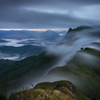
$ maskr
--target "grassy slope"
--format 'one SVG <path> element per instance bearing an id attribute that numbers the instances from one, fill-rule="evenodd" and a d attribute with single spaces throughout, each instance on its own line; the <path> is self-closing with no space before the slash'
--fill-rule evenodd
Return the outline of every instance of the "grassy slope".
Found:
<path id="1" fill-rule="evenodd" d="M 37 75 L 38 76 L 41 78 L 50 67 L 55 63 L 58 58 L 53 55 L 46 55 L 45 52 L 36 57 L 35 56 L 29 57 L 21 61 L 16 62 L 8 66 L 8 68 L 1 72 L 0 73 L 1 78 L 0 79 L 0 87 L 4 89 L 8 89 L 6 88 L 11 86 L 11 87 L 15 86 L 13 87 L 17 88 L 16 85 L 19 86 L 18 84 L 22 84 L 26 81 L 28 81 L 28 79 L 32 79 L 33 81 L 33 77 L 34 79 Z M 23 83 L 18 83 L 21 82 Z"/>
<path id="2" fill-rule="evenodd" d="M 20 91 L 21 92 L 17 92 L 11 95 L 8 100 L 91 100 L 89 99 L 76 90 L 75 86 L 70 82 L 68 81 L 58 81 L 56 82 L 50 83 L 48 82 L 40 83 L 35 86 L 35 88 L 28 90 L 28 89 Z M 70 90 L 70 85 L 73 89 L 73 94 Z"/>
<path id="3" fill-rule="evenodd" d="M 100 98 L 100 51 L 94 50 L 95 49 L 86 48 L 84 51 L 82 50 L 76 53 L 76 54 L 73 59 L 70 60 L 66 65 L 62 67 L 58 67 L 51 70 L 48 74 L 48 77 L 49 75 L 52 79 L 52 75 L 55 76 L 59 76 L 57 77 L 61 76 L 66 78 L 67 79 L 69 77 L 77 82 L 76 84 L 75 84 L 79 91 L 83 93 L 85 95 L 94 100 L 94 98 L 98 98 L 96 99 L 99 100 Z M 95 56 L 95 57 L 99 59 L 90 59 L 86 58 L 88 59 L 83 58 L 80 56 L 78 56 L 79 53 L 83 53 L 82 52 L 91 54 Z M 77 84 L 81 85 L 81 87 L 77 85 Z"/>

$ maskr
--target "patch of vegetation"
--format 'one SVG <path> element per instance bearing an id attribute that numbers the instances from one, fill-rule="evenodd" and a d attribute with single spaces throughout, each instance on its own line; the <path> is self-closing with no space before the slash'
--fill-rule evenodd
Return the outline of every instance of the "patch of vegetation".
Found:
<path id="1" fill-rule="evenodd" d="M 37 84 L 34 88 L 35 89 L 26 90 L 28 89 L 20 91 L 15 93 L 12 93 L 8 100 L 91 100 L 89 99 L 76 90 L 75 86 L 70 82 L 68 81 L 56 81 L 58 82 L 49 83 L 51 82 L 46 82 Z M 71 86 L 73 90 L 73 94 L 70 90 L 70 86 Z"/>

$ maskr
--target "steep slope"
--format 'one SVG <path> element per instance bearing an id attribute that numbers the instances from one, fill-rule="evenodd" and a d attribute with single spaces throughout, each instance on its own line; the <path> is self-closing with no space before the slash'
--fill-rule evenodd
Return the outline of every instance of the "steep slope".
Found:
<path id="1" fill-rule="evenodd" d="M 88 41 L 91 42 L 90 38 L 91 40 L 91 38 L 95 38 L 94 40 L 96 41 L 96 37 L 98 41 L 98 38 L 100 38 L 100 26 L 96 27 L 83 26 L 79 26 L 79 27 L 73 29 L 71 28 L 70 27 L 67 33 L 62 40 L 62 41 L 59 42 L 59 44 L 64 45 L 62 44 L 72 45 L 72 44 L 80 39 L 82 39 L 82 40 L 84 43 L 83 39 L 87 41 L 87 37 L 88 39 Z"/>
<path id="2" fill-rule="evenodd" d="M 89 48 L 85 48 L 87 49 L 81 50 L 75 54 L 75 55 L 66 65 L 61 67 L 57 67 L 51 70 L 46 77 L 46 80 L 50 78 L 54 81 L 55 80 L 59 80 L 63 79 L 68 80 L 75 84 L 75 85 L 81 93 L 82 93 L 92 99 L 98 98 L 96 99 L 99 100 L 100 98 L 100 51 L 93 49 Z"/>
<path id="3" fill-rule="evenodd" d="M 100 100 L 100 27 L 94 27 L 83 26 L 73 29 L 70 28 L 67 34 L 66 35 L 59 44 L 52 48 L 50 51 L 51 52 L 62 57 L 61 61 L 54 67 L 56 68 L 51 69 L 47 75 L 46 75 L 44 80 L 52 81 L 65 80 L 71 81 L 77 88 L 77 89 L 85 95 L 94 100 Z"/>
<path id="4" fill-rule="evenodd" d="M 27 90 L 29 89 L 23 90 L 19 92 L 14 93 L 14 94 L 12 93 L 8 100 L 21 100 L 19 99 L 24 100 L 28 100 L 26 99 L 31 100 L 91 100 L 89 99 L 76 90 L 75 86 L 70 82 L 68 81 L 60 81 L 56 82 L 52 82 L 54 83 L 46 82 L 37 84 L 33 89 Z"/>
<path id="5" fill-rule="evenodd" d="M 73 28 L 69 28 L 68 33 L 69 34 L 71 32 L 76 32 L 81 31 L 85 29 L 92 29 L 92 27 L 88 26 L 79 26 L 79 27 L 72 29 Z"/>

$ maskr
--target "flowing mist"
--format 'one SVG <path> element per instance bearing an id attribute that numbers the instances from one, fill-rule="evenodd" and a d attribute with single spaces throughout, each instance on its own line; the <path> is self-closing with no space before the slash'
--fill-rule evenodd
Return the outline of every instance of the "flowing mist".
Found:
<path id="1" fill-rule="evenodd" d="M 70 32 L 67 34 L 66 35 L 62 40 L 60 43 L 55 46 L 52 46 L 47 49 L 49 54 L 52 53 L 56 55 L 59 55 L 61 58 L 59 62 L 55 65 L 55 67 L 62 66 L 68 62 L 72 57 L 73 59 L 73 57 L 77 51 L 81 50 L 82 47 L 83 49 L 87 47 L 93 48 L 99 50 L 100 50 L 100 47 L 98 47 L 97 43 L 100 43 L 100 36 L 98 36 L 100 32 L 100 29 L 98 28 L 88 28 L 90 29 L 86 29 L 78 32 Z"/>
<path id="2" fill-rule="evenodd" d="M 84 60 L 88 62 L 85 63 L 93 65 L 92 64 L 94 63 L 90 61 L 93 60 L 98 60 L 97 57 L 89 53 L 81 52 L 77 52 L 81 50 L 81 51 L 85 49 L 86 48 L 92 48 L 98 50 L 100 50 L 100 37 L 99 32 L 100 34 L 100 28 L 98 27 L 93 27 L 95 28 L 90 27 L 89 29 L 79 30 L 81 31 L 71 32 L 71 31 L 66 34 L 66 35 L 62 40 L 62 41 L 55 46 L 49 47 L 48 50 L 48 54 L 52 53 L 53 54 L 58 55 L 60 56 L 60 60 L 53 66 L 49 72 L 44 78 L 45 81 L 51 81 L 66 80 L 73 82 L 74 84 L 79 86 L 80 84 L 79 80 L 78 80 L 80 76 L 75 79 L 75 77 L 74 76 L 69 74 L 70 73 L 66 73 L 66 75 L 63 74 L 65 73 L 60 72 L 62 73 L 54 73 L 56 72 L 56 67 L 60 68 L 60 67 L 65 65 L 69 61 L 76 55 L 77 55 L 77 57 L 81 59 L 83 62 L 84 64 Z M 53 70 L 55 71 L 53 74 L 52 71 Z M 81 85 L 82 87 L 82 82 Z M 50 76 L 49 74 L 50 72 Z"/>
<path id="3" fill-rule="evenodd" d="M 71 31 L 67 33 L 65 37 L 57 44 L 52 46 L 49 46 L 47 49 L 47 55 L 51 55 L 52 54 L 58 57 L 59 57 L 58 61 L 53 64 L 53 65 L 48 67 L 47 65 L 45 70 L 45 68 L 36 69 L 34 72 L 27 76 L 27 78 L 20 80 L 20 81 L 16 86 L 18 87 L 14 87 L 10 88 L 12 86 L 9 86 L 7 93 L 9 95 L 11 91 L 16 91 L 23 87 L 27 87 L 27 86 L 31 88 L 31 87 L 30 83 L 34 84 L 34 86 L 38 83 L 40 82 L 51 81 L 66 80 L 70 81 L 76 85 L 79 85 L 77 86 L 81 87 L 83 83 L 80 81 L 79 83 L 80 76 L 76 77 L 75 78 L 72 74 L 71 76 L 70 73 L 66 73 L 66 74 L 62 72 L 60 74 L 58 73 L 53 74 L 55 73 L 53 73 L 49 75 L 49 72 L 53 70 L 54 68 L 59 67 L 66 65 L 66 63 L 72 59 L 78 51 L 85 49 L 87 47 L 93 48 L 99 50 L 100 47 L 99 47 L 97 43 L 100 43 L 100 35 L 99 37 L 100 29 L 98 27 L 92 28 L 76 31 L 77 32 L 71 32 Z M 78 55 L 80 58 L 88 60 L 87 64 L 88 63 L 92 63 L 91 64 L 93 63 L 88 61 L 91 59 L 96 60 L 98 59 L 93 55 L 88 53 L 79 52 L 81 53 L 78 53 Z M 67 77 L 64 77 L 65 76 Z"/>

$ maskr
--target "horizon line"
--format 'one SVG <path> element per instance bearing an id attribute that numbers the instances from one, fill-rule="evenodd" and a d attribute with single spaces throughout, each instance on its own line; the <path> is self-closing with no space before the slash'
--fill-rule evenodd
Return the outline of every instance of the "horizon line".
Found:
<path id="1" fill-rule="evenodd" d="M 19 28 L 1 28 L 0 31 L 12 31 L 10 30 L 19 31 L 25 30 L 28 31 L 45 31 L 50 30 L 55 31 L 60 30 L 58 31 L 63 30 L 68 30 L 70 28 L 45 28 L 41 29 L 43 28 L 37 29 L 27 29 L 21 28 L 23 29 Z"/>

